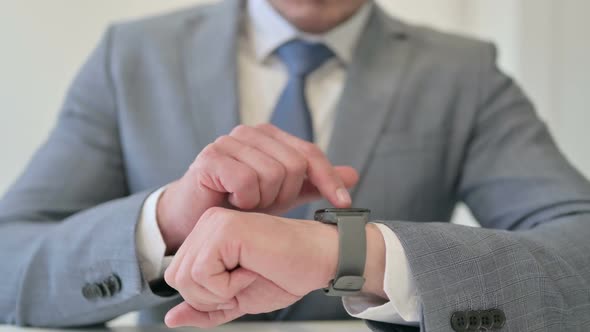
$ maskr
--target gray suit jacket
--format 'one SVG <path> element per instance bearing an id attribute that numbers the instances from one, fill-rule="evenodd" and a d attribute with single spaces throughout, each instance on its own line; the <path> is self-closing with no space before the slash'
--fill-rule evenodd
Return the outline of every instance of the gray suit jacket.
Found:
<path id="1" fill-rule="evenodd" d="M 527 98 L 514 83 L 497 69 L 492 45 L 401 23 L 375 8 L 358 46 L 339 105 L 333 136 L 327 154 L 335 164 L 349 164 L 359 170 L 362 179 L 352 194 L 356 206 L 372 208 L 373 217 L 381 220 L 396 233 L 405 248 L 422 306 L 422 331 L 450 331 L 452 313 L 496 309 L 506 314 L 505 331 L 588 331 L 590 321 L 590 185 L 561 155 Z M 181 176 L 202 148 L 239 123 L 236 83 L 236 42 L 239 25 L 240 6 L 236 0 L 112 26 L 73 82 L 54 130 L 24 172 L 0 202 L 0 322 L 42 326 L 68 326 L 99 323 L 129 311 L 170 304 L 179 298 L 167 296 L 156 284 L 151 289 L 142 276 L 135 247 L 135 227 L 143 201 L 152 190 Z M 324 319 L 345 317 L 338 301 L 313 294 L 278 316 L 282 319 Z M 458 201 L 465 202 L 483 226 L 481 230 L 447 223 Z M 378 330 L 412 330 L 407 328 L 370 322 Z M 313 208 L 323 207 L 326 202 L 318 202 Z"/>

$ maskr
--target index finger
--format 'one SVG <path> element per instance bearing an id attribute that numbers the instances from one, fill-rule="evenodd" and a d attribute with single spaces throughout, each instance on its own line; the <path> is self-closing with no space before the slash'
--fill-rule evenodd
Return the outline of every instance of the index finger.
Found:
<path id="1" fill-rule="evenodd" d="M 334 167 L 320 149 L 315 145 L 285 132 L 270 124 L 264 124 L 256 126 L 266 134 L 298 151 L 308 162 L 307 175 L 311 184 L 317 187 L 320 193 L 335 206 L 343 208 L 350 206 L 352 202 L 350 195 L 343 182 L 338 175 Z"/>

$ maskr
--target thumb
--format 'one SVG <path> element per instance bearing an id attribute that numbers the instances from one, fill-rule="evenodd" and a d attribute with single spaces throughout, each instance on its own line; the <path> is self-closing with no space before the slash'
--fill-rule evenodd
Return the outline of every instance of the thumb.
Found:
<path id="1" fill-rule="evenodd" d="M 353 187 L 358 183 L 359 179 L 359 175 L 357 171 L 352 167 L 348 166 L 334 166 L 335 171 L 342 181 L 344 185 L 347 189 L 351 189 Z M 303 184 L 299 197 L 300 204 L 306 203 L 315 200 L 322 198 L 321 194 L 317 187 L 312 184 L 308 179 Z"/>
<path id="2" fill-rule="evenodd" d="M 199 312 L 193 308 L 186 302 L 183 302 L 169 310 L 165 317 L 164 321 L 166 325 L 170 328 L 175 328 L 177 327 L 194 325 L 194 320 L 198 319 L 200 316 L 204 316 L 203 313 Z"/>
<path id="3" fill-rule="evenodd" d="M 221 310 L 209 312 L 202 312 L 195 309 L 186 302 L 183 302 L 169 310 L 165 317 L 165 323 L 169 328 L 184 327 L 188 327 L 211 328 L 231 321 L 243 315 L 243 313 L 237 307 L 230 310 Z"/>
<path id="4" fill-rule="evenodd" d="M 254 282 L 257 278 L 258 274 L 244 268 L 240 267 L 230 272 L 225 272 L 212 277 L 205 282 L 204 286 L 210 290 L 213 293 L 228 300 L 233 298 L 244 289 Z"/>

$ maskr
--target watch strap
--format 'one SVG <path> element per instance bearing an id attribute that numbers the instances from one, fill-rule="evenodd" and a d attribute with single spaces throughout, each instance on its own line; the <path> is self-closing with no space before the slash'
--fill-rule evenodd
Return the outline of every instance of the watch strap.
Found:
<path id="1" fill-rule="evenodd" d="M 365 228 L 368 221 L 368 214 L 362 215 L 343 215 L 331 214 L 335 218 L 338 229 L 339 239 L 339 253 L 337 270 L 335 278 L 331 281 L 328 287 L 324 289 L 326 295 L 333 296 L 348 296 L 356 294 L 361 290 L 365 280 L 363 276 L 364 275 L 366 256 L 366 232 Z M 365 218 L 363 223 L 359 218 Z"/>

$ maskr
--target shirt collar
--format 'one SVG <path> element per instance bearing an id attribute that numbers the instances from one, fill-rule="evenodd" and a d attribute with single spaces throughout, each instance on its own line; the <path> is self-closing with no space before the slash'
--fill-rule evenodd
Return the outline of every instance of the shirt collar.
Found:
<path id="1" fill-rule="evenodd" d="M 263 62 L 279 47 L 283 44 L 291 40 L 298 38 L 314 42 L 322 42 L 331 49 L 342 62 L 346 64 L 350 63 L 359 38 L 367 20 L 372 6 L 372 1 L 369 1 L 364 5 L 350 18 L 324 34 L 311 34 L 300 31 L 286 20 L 269 4 L 267 0 L 248 0 L 246 10 L 246 31 L 247 35 L 255 54 L 257 61 Z"/>

